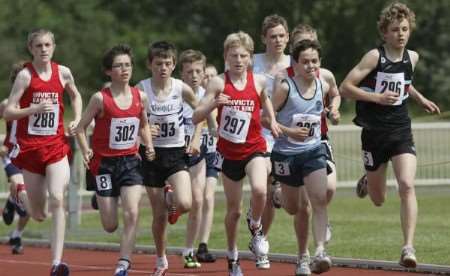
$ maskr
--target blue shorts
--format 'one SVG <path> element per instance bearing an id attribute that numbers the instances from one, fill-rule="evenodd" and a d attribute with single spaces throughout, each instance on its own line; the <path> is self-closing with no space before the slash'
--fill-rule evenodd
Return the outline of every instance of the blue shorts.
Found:
<path id="1" fill-rule="evenodd" d="M 209 152 L 211 153 L 207 153 L 205 157 L 206 161 L 206 177 L 213 177 L 218 178 L 218 173 L 219 171 L 214 164 L 215 157 L 216 153 L 214 152 Z"/>
<path id="2" fill-rule="evenodd" d="M 317 170 L 327 168 L 326 153 L 325 148 L 321 145 L 317 147 L 298 154 L 288 155 L 278 152 L 273 151 L 271 156 L 272 166 L 272 173 L 275 180 L 293 187 L 299 187 L 305 184 L 304 183 L 303 179 L 311 173 Z"/>
<path id="3" fill-rule="evenodd" d="M 22 173 L 21 170 L 12 163 L 9 157 L 4 157 L 2 161 L 3 161 L 4 165 L 4 169 L 6 174 L 8 178 L 12 176 L 17 174 L 21 174 Z"/>

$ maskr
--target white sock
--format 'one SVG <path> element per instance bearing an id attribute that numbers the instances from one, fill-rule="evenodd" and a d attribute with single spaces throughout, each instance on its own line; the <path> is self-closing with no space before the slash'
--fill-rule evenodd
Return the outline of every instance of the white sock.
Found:
<path id="1" fill-rule="evenodd" d="M 11 238 L 15 238 L 23 236 L 22 235 L 23 231 L 20 231 L 16 229 L 11 233 Z"/>
<path id="2" fill-rule="evenodd" d="M 237 260 L 238 258 L 238 253 L 237 249 L 234 249 L 230 251 L 227 251 L 227 255 L 228 259 L 233 260 Z"/>
<path id="3" fill-rule="evenodd" d="M 123 267 L 127 269 L 129 269 L 130 265 L 130 261 L 126 258 L 120 258 L 118 261 L 116 269 L 116 274 L 119 270 L 119 268 Z"/>
<path id="4" fill-rule="evenodd" d="M 166 255 L 164 255 L 160 257 L 157 257 L 156 264 L 157 267 L 162 268 L 168 268 L 168 261 Z"/>
<path id="5" fill-rule="evenodd" d="M 182 253 L 183 257 L 190 255 L 193 255 L 194 249 L 195 248 L 190 247 L 192 248 L 184 248 Z"/>
<path id="6" fill-rule="evenodd" d="M 252 229 L 257 229 L 261 224 L 261 216 L 258 220 L 254 220 L 252 216 L 250 219 L 250 225 Z"/>
<path id="7" fill-rule="evenodd" d="M 61 262 L 61 260 L 59 260 L 55 259 L 54 261 L 53 259 L 52 265 L 55 266 L 59 265 Z"/>

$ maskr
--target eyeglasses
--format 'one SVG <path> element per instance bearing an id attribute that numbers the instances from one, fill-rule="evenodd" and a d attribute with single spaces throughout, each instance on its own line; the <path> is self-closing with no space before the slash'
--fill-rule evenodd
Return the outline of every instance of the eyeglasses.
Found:
<path id="1" fill-rule="evenodd" d="M 122 69 L 127 69 L 132 67 L 132 64 L 130 63 L 115 63 L 117 64 L 112 64 L 111 68 L 112 67 L 113 69 L 124 68 Z"/>

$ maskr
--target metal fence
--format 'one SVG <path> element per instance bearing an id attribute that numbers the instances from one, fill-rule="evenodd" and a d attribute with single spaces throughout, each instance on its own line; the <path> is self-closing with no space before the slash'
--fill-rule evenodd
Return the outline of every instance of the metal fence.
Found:
<path id="1" fill-rule="evenodd" d="M 450 184 L 450 123 L 421 123 L 417 124 L 413 124 L 413 133 L 416 146 L 418 163 L 416 181 L 416 185 L 431 185 Z M 330 134 L 334 157 L 336 161 L 338 180 L 338 187 L 354 186 L 355 183 L 364 172 L 361 156 L 361 147 L 360 136 L 361 128 L 351 125 L 330 126 Z M 0 197 L 6 197 L 8 186 L 3 170 L 0 170 Z M 391 168 L 389 168 L 388 175 L 388 183 L 395 183 Z M 82 166 L 81 161 L 76 161 L 73 166 Z M 81 187 L 80 191 L 85 190 Z M 77 179 L 77 182 L 83 180 Z"/>

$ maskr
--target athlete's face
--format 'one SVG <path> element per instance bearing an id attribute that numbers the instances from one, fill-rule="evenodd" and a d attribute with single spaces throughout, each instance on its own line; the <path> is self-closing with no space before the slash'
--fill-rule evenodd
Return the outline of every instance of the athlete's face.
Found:
<path id="1" fill-rule="evenodd" d="M 407 19 L 404 19 L 400 20 L 396 20 L 388 25 L 385 32 L 383 34 L 384 41 L 389 45 L 394 48 L 398 49 L 405 48 L 410 36 L 410 27 L 409 23 Z"/>
<path id="2" fill-rule="evenodd" d="M 30 52 L 33 57 L 34 62 L 41 62 L 43 63 L 50 62 L 52 58 L 54 52 L 55 46 L 55 44 L 50 34 L 44 34 L 38 36 L 34 38 L 30 45 L 28 47 Z"/>
<path id="3" fill-rule="evenodd" d="M 171 77 L 172 73 L 175 68 L 175 63 L 173 58 L 171 57 L 166 57 L 168 58 L 162 57 L 154 57 L 150 64 L 150 69 L 152 73 L 152 78 L 166 79 Z"/>
<path id="4" fill-rule="evenodd" d="M 245 49 L 245 48 L 241 46 L 237 46 L 229 49 L 225 55 L 225 60 L 229 68 L 229 71 L 233 73 L 242 73 L 248 70 L 249 67 L 251 62 L 251 56 L 250 52 Z"/>
<path id="5" fill-rule="evenodd" d="M 123 54 L 116 56 L 113 60 L 112 66 L 111 70 L 107 70 L 106 73 L 110 77 L 112 82 L 121 83 L 127 83 L 130 81 L 132 74 L 132 63 L 129 55 Z"/>
<path id="6" fill-rule="evenodd" d="M 278 54 L 283 53 L 286 47 L 289 40 L 289 35 L 286 29 L 281 25 L 276 25 L 278 26 L 268 29 L 266 33 L 262 38 L 263 43 L 266 45 L 266 51 L 270 53 L 276 53 Z"/>
<path id="7" fill-rule="evenodd" d="M 181 74 L 182 80 L 195 90 L 196 89 L 203 84 L 202 83 L 202 82 L 204 78 L 204 63 L 201 61 L 197 61 L 193 62 L 187 62 L 182 64 L 182 70 Z"/>
<path id="8" fill-rule="evenodd" d="M 309 48 L 301 52 L 300 52 L 296 65 L 295 65 L 297 70 L 296 70 L 299 74 L 301 76 L 306 79 L 316 78 L 317 71 L 320 67 L 320 59 L 318 51 L 314 49 L 310 48 Z"/>
<path id="9" fill-rule="evenodd" d="M 218 74 L 218 73 L 215 67 L 211 66 L 210 66 L 205 69 L 204 79 L 203 83 L 205 88 L 206 86 L 210 79 L 211 79 Z"/>

